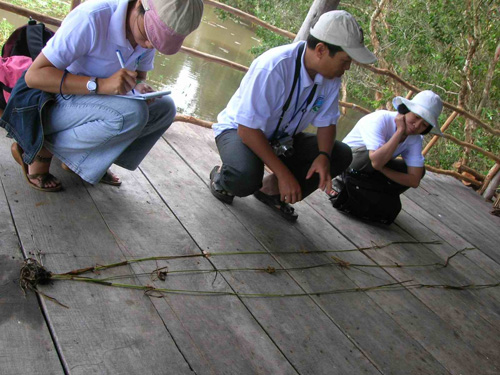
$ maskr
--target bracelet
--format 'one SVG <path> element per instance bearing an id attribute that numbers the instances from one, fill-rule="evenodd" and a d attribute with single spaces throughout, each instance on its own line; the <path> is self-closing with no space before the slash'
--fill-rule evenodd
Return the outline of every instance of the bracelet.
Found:
<path id="1" fill-rule="evenodd" d="M 59 91 L 61 97 L 65 100 L 69 100 L 69 97 L 65 97 L 62 92 L 62 88 L 63 84 L 65 78 L 68 73 L 69 72 L 65 69 L 61 79 Z"/>
<path id="2" fill-rule="evenodd" d="M 330 154 L 326 153 L 328 152 L 323 151 L 319 151 L 318 156 L 321 155 L 322 155 L 326 156 L 329 161 L 331 161 L 331 157 Z"/>

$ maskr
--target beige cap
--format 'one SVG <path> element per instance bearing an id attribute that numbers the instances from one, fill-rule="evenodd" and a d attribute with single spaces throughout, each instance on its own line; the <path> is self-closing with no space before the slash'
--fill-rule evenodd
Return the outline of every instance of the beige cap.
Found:
<path id="1" fill-rule="evenodd" d="M 310 34 L 317 39 L 323 42 L 341 47 L 351 58 L 358 62 L 365 64 L 370 64 L 377 61 L 375 55 L 365 47 L 363 31 L 353 16 L 348 12 L 341 10 L 335 10 L 323 14 L 311 30 Z"/>

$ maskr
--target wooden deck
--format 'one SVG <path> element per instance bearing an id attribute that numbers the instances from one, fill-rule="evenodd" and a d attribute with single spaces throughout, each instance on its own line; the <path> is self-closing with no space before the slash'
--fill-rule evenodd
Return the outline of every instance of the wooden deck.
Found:
<path id="1" fill-rule="evenodd" d="M 480 289 L 412 288 L 353 291 L 353 289 L 402 282 L 411 284 L 444 285 L 494 284 L 500 282 L 500 218 L 488 214 L 492 206 L 454 179 L 428 173 L 419 189 L 412 189 L 403 198 L 403 211 L 392 226 L 372 225 L 351 218 L 334 210 L 323 193 L 317 192 L 296 206 L 300 218 L 296 224 L 288 223 L 252 197 L 237 200 L 229 207 L 212 197 L 207 186 L 209 170 L 219 162 L 211 130 L 176 122 L 135 173 L 115 168 L 125 181 L 122 187 L 91 186 L 54 165 L 51 171 L 61 179 L 66 190 L 58 194 L 42 193 L 29 188 L 9 152 L 10 141 L 0 129 L 0 186 L 0 374 L 313 374 L 500 374 L 500 287 Z M 41 252 L 45 268 L 56 273 L 133 258 L 202 253 L 262 251 L 258 254 L 227 255 L 142 263 L 103 271 L 95 277 L 131 275 L 116 282 L 185 290 L 229 292 L 234 294 L 207 296 L 170 293 L 159 299 L 139 291 L 62 280 L 39 288 L 70 308 L 66 308 L 29 292 L 26 299 L 17 284 L 22 259 Z M 161 265 L 169 270 L 222 270 L 216 273 L 168 273 L 165 281 L 152 281 L 148 274 Z M 233 293 L 294 294 L 298 296 L 249 298 Z M 452 258 L 446 268 L 431 266 L 466 248 L 472 248 Z M 353 264 L 373 266 L 340 268 L 331 255 Z M 316 250 L 354 249 L 343 253 L 308 253 Z M 247 271 L 241 268 L 269 268 L 277 272 Z M 399 242 L 373 251 L 372 246 Z M 344 293 L 322 293 L 335 290 L 352 290 Z M 403 267 L 389 268 L 380 266 L 397 264 Z M 432 265 L 425 267 L 404 267 L 408 265 Z"/>

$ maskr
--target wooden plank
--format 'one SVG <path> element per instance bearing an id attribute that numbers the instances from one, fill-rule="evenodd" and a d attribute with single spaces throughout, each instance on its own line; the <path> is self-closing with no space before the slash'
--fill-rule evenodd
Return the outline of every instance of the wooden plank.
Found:
<path id="1" fill-rule="evenodd" d="M 401 364 L 405 362 L 405 368 L 408 373 L 421 374 L 425 373 L 434 374 L 447 372 L 444 368 L 364 293 L 313 297 L 315 303 L 323 309 L 343 332 L 357 343 L 382 372 L 395 373 L 401 371 Z M 305 267 L 332 262 L 329 257 L 322 255 L 279 255 L 284 251 L 313 251 L 318 249 L 300 232 L 300 225 L 290 225 L 273 213 L 252 197 L 238 200 L 230 208 L 244 225 L 274 257 L 282 268 Z M 199 175 L 207 175 L 213 165 L 220 162 L 216 154 L 207 150 L 213 141 L 211 132 L 189 126 L 190 127 L 177 127 L 167 138 L 181 156 L 188 161 Z M 321 267 L 288 272 L 306 292 L 311 293 L 315 291 L 329 289 L 348 289 L 357 288 L 356 284 L 346 277 L 338 267 Z M 375 330 L 377 335 L 366 335 L 369 330 Z M 334 246 L 344 240 L 339 239 L 329 245 Z M 315 219 L 323 221 L 318 214 Z M 188 144 L 184 139 L 191 139 Z M 380 346 L 381 340 L 385 344 Z M 387 348 L 399 348 L 393 350 Z"/>
<path id="2" fill-rule="evenodd" d="M 41 300 L 66 372 L 72 374 L 139 373 L 164 374 L 166 369 L 175 374 L 191 374 L 191 370 L 180 353 L 149 298 L 139 291 L 103 287 L 79 283 L 58 282 L 40 289 L 70 307 L 66 309 L 49 301 Z M 67 190 L 59 193 L 49 194 L 30 189 L 22 178 L 18 165 L 10 158 L 4 158 L 0 164 L 2 179 L 23 248 L 25 252 L 40 250 L 44 252 L 45 265 L 51 272 L 63 272 L 95 264 L 104 264 L 125 259 L 84 187 L 77 178 L 69 174 L 58 173 Z M 10 142 L 2 136 L 0 144 L 3 150 L 8 150 Z M 118 275 L 120 271 L 110 271 L 107 275 Z"/>
<path id="3" fill-rule="evenodd" d="M 454 179 L 429 173 L 422 181 L 420 189 L 410 189 L 405 195 L 437 219 L 446 224 L 449 228 L 463 236 L 471 243 L 500 264 L 500 248 L 498 238 L 498 229 L 500 225 L 500 218 L 490 214 L 491 206 L 478 195 L 474 193 Z"/>
<path id="4" fill-rule="evenodd" d="M 428 244 L 424 246 L 435 254 L 441 264 L 445 264 L 448 258 L 456 254 L 456 250 L 442 239 L 417 221 L 407 213 L 403 211 L 398 217 L 397 224 L 403 229 L 413 238 L 422 241 L 430 241 L 434 240 L 443 242 L 440 244 Z M 454 274 L 459 274 L 461 277 L 451 281 L 465 285 L 473 284 L 480 285 L 493 285 L 500 282 L 500 278 L 488 274 L 480 267 L 463 255 L 458 255 L 449 260 L 447 269 L 453 270 Z M 474 297 L 476 301 L 474 305 L 480 314 L 493 325 L 499 327 L 500 325 L 500 286 L 495 288 L 475 289 L 468 291 Z M 497 268 L 500 273 L 500 265 Z"/>
<path id="5" fill-rule="evenodd" d="M 450 251 L 450 246 L 455 252 L 465 249 L 471 249 L 463 253 L 457 258 L 463 261 L 463 258 L 467 259 L 492 277 L 496 280 L 500 280 L 500 264 L 475 247 L 458 233 L 449 228 L 444 224 L 419 206 L 404 195 L 401 198 L 404 212 L 411 216 L 430 231 L 437 236 L 428 237 L 430 232 L 413 231 L 412 225 L 407 225 L 401 226 L 414 237 L 422 241 L 427 239 L 431 240 L 436 239 L 447 242 L 444 246 L 434 245 L 427 246 L 443 256 L 443 258 L 453 255 Z M 472 267 L 474 274 L 480 276 L 480 272 Z M 465 262 L 465 271 L 469 271 L 469 265 Z M 404 223 L 397 221 L 400 226 Z"/>
<path id="6" fill-rule="evenodd" d="M 226 373 L 249 374 L 270 372 L 274 374 L 284 374 L 297 373 L 240 300 L 232 296 L 210 296 L 168 295 L 163 298 L 154 298 L 153 303 L 176 343 L 193 370 L 198 374 L 219 374 Z M 155 256 L 201 254 L 201 250 L 175 217 L 140 171 L 131 172 L 120 169 L 119 174 L 123 181 L 122 187 L 115 189 L 103 185 L 88 189 L 89 193 L 102 215 L 106 224 L 114 234 L 128 258 L 141 258 Z M 148 276 L 144 281 L 162 288 L 190 290 L 231 291 L 227 281 L 214 273 L 194 274 L 174 274 L 175 270 L 213 270 L 214 268 L 206 257 L 186 260 L 177 260 L 147 264 L 136 264 L 132 267 L 135 273 L 149 273 L 156 267 L 166 267 L 170 273 L 165 282 L 152 283 Z M 179 159 L 168 164 L 176 165 L 185 164 Z M 162 162 L 158 167 L 161 174 L 165 173 Z M 147 158 L 154 164 L 161 159 Z M 169 174 L 167 178 L 177 179 L 175 174 Z"/>
<path id="7" fill-rule="evenodd" d="M 479 368 L 486 373 L 495 373 L 495 368 L 487 357 L 477 352 L 470 342 L 459 336 L 455 328 L 436 314 L 406 289 L 397 291 L 371 291 L 367 293 L 374 302 L 439 361 L 450 373 L 477 373 Z M 319 213 L 312 209 L 311 205 L 316 208 L 323 207 L 325 199 L 323 193 L 317 192 L 303 202 L 298 203 L 303 214 L 300 219 L 300 231 L 321 249 L 328 250 L 340 250 L 357 248 L 330 223 L 324 221 L 318 226 L 318 221 L 313 218 Z M 372 268 L 377 264 L 364 254 L 371 254 L 371 251 L 359 252 L 340 252 L 333 255 L 351 264 L 362 264 L 371 268 L 354 268 L 344 269 L 344 273 L 361 288 L 371 287 L 397 281 L 381 268 Z M 367 227 L 368 231 L 384 231 L 385 227 L 375 227 L 354 220 L 346 225 Z M 337 241 L 341 246 L 333 247 L 332 242 Z M 326 206 L 324 214 L 331 214 Z M 344 215 L 340 215 L 339 220 L 345 220 Z M 336 240 L 340 237 L 344 242 Z"/>
<path id="8" fill-rule="evenodd" d="M 482 309 L 481 302 L 468 291 L 456 291 L 437 289 L 410 289 L 411 293 L 441 318 L 444 323 L 452 327 L 456 336 L 464 341 L 485 358 L 484 365 L 492 373 L 500 370 L 500 359 L 494 354 L 499 344 L 498 325 L 491 324 L 488 320 L 494 318 L 494 312 Z M 323 197 L 316 193 L 307 200 L 320 214 L 326 218 L 345 236 L 355 243 L 359 247 L 371 246 L 375 243 L 382 244 L 392 241 L 407 241 L 412 239 L 393 224 L 391 227 L 365 223 L 338 212 Z M 374 260 L 378 264 L 422 264 L 434 263 L 439 259 L 422 245 L 403 244 L 389 246 L 382 251 L 367 252 L 367 256 Z M 460 283 L 463 277 L 450 268 L 440 269 L 388 268 L 384 270 L 398 281 L 411 280 L 415 283 L 436 284 L 451 284 Z"/>
<path id="9" fill-rule="evenodd" d="M 439 360 L 451 371 L 473 373 L 478 367 L 478 363 L 489 363 L 486 358 L 474 352 L 468 344 L 457 338 L 454 330 L 407 291 L 386 293 L 382 292 L 369 293 L 371 300 L 364 294 L 343 294 L 316 298 L 317 302 L 341 328 L 358 343 L 383 372 L 422 373 L 434 367 L 434 373 L 440 372 L 440 365 L 436 366 L 435 360 L 419 347 L 409 343 L 406 334 L 401 334 L 401 329 L 412 333 L 416 340 Z M 270 251 L 274 251 L 279 262 L 286 267 L 304 265 L 303 257 L 280 256 L 278 252 L 293 249 L 314 250 L 317 244 L 321 249 L 344 248 L 353 248 L 353 245 L 348 242 L 305 203 L 297 204 L 300 215 L 299 221 L 295 226 L 279 225 L 283 221 L 252 198 L 237 199 L 231 208 L 236 215 Z M 201 177 L 213 166 L 217 157 L 210 132 L 185 125 L 174 127 L 166 137 L 185 160 L 193 160 L 192 166 Z M 335 269 L 293 271 L 293 276 L 307 291 L 352 287 L 353 283 Z M 346 276 L 352 278 L 361 287 L 395 281 L 383 273 L 367 279 L 366 273 L 353 270 L 355 277 L 349 271 Z M 368 259 L 359 253 L 347 256 L 349 260 L 359 263 Z M 319 261 L 317 257 L 308 257 L 308 262 Z M 382 309 L 386 309 L 392 318 L 383 315 Z M 400 356 L 406 355 L 406 359 L 401 362 Z M 301 233 L 307 236 L 310 241 L 305 240 Z M 400 367 L 402 362 L 406 366 L 404 370 Z M 203 142 L 199 142 L 198 137 L 203 137 Z"/>
<path id="10" fill-rule="evenodd" d="M 31 293 L 25 297 L 18 285 L 19 273 L 23 260 L 19 246 L 18 238 L 16 234 L 2 186 L 6 177 L 0 173 L 0 309 L 0 372 L 4 375 L 19 375 L 39 373 L 50 374 L 63 374 L 63 368 L 58 358 L 56 348 L 53 343 L 45 320 L 35 295 Z"/>
<path id="11" fill-rule="evenodd" d="M 244 304 L 294 367 L 300 373 L 380 373 L 375 368 L 349 339 L 335 326 L 327 315 L 308 297 L 288 298 L 241 298 Z M 206 177 L 201 180 L 187 166 L 178 162 L 179 156 L 170 148 L 163 144 L 158 143 L 140 167 L 202 250 L 215 252 L 234 251 L 264 250 L 261 245 L 223 204 L 213 198 L 206 185 Z M 302 293 L 301 289 L 294 280 L 284 273 L 248 272 L 227 272 L 220 275 L 226 279 L 233 289 L 241 293 Z M 267 255 L 227 257 L 214 256 L 209 259 L 218 268 L 236 268 L 249 267 L 254 268 L 279 267 L 275 260 Z M 168 140 L 175 130 L 169 129 L 165 136 Z M 268 373 L 274 373 L 271 367 Z"/>

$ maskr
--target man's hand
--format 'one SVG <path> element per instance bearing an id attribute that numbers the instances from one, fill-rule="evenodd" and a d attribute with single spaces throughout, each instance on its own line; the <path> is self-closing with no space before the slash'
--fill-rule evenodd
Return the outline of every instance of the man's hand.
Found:
<path id="1" fill-rule="evenodd" d="M 284 173 L 282 176 L 278 177 L 278 183 L 280 194 L 280 200 L 286 203 L 293 204 L 301 200 L 302 200 L 302 196 L 301 189 L 300 185 L 292 173 L 289 170 L 288 173 Z"/>
<path id="2" fill-rule="evenodd" d="M 306 180 L 312 177 L 314 173 L 319 173 L 319 183 L 318 188 L 323 191 L 326 191 L 327 193 L 331 192 L 332 188 L 332 180 L 330 172 L 330 161 L 325 155 L 321 154 L 314 160 L 306 176 Z"/>

